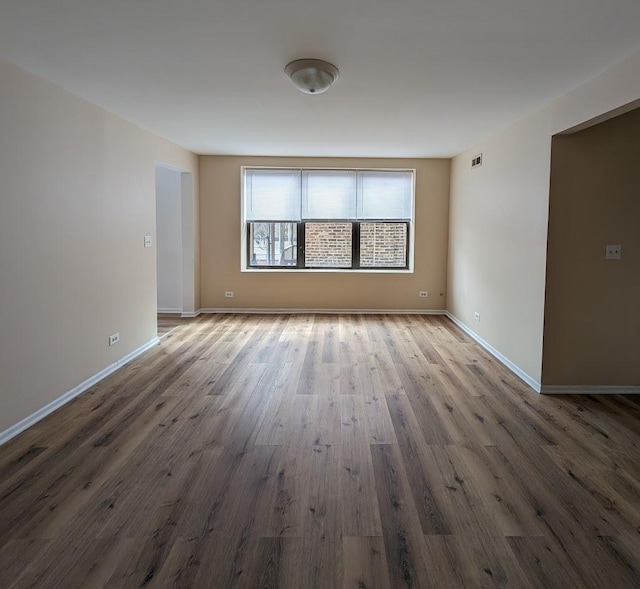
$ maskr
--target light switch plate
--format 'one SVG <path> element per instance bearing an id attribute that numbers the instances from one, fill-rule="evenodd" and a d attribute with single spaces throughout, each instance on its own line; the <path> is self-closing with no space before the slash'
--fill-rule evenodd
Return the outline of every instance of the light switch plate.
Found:
<path id="1" fill-rule="evenodd" d="M 606 260 L 617 260 L 621 259 L 621 245 L 614 245 L 606 244 Z"/>

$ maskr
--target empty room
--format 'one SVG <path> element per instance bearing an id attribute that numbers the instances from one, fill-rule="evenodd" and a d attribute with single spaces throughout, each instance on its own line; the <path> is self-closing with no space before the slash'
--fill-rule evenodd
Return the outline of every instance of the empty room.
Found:
<path id="1" fill-rule="evenodd" d="M 0 588 L 78 589 L 140 587 L 382 589 L 410 588 L 629 589 L 640 587 L 640 9 L 638 0 L 531 2 L 452 0 L 205 1 L 0 0 Z"/>

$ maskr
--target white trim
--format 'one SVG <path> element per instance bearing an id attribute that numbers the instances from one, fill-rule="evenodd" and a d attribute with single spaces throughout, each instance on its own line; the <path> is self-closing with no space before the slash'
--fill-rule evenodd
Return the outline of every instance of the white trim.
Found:
<path id="1" fill-rule="evenodd" d="M 180 308 L 158 308 L 157 311 L 158 314 L 182 314 L 182 309 Z"/>
<path id="2" fill-rule="evenodd" d="M 414 267 L 399 269 L 388 268 L 386 269 L 372 269 L 334 268 L 303 268 L 283 267 L 245 267 L 240 268 L 242 272 L 253 273 L 263 273 L 267 274 L 286 273 L 316 273 L 339 274 L 343 273 L 364 274 L 387 274 L 391 275 L 400 274 L 414 274 Z M 246 240 L 246 230 L 245 232 L 245 242 Z M 415 233 L 413 230 L 411 234 Z"/>
<path id="3" fill-rule="evenodd" d="M 527 384 L 537 393 L 541 393 L 541 384 L 525 372 L 485 340 L 472 330 L 465 324 L 451 313 L 446 311 L 446 316 L 491 354 L 502 363 Z"/>
<path id="4" fill-rule="evenodd" d="M 198 311 L 190 312 L 181 312 L 181 317 L 186 318 L 193 318 L 198 316 L 201 312 L 200 310 L 196 310 Z"/>
<path id="5" fill-rule="evenodd" d="M 541 394 L 580 394 L 584 395 L 601 394 L 640 394 L 640 386 L 633 385 L 629 386 L 601 385 L 542 385 Z"/>
<path id="6" fill-rule="evenodd" d="M 445 315 L 446 311 L 442 310 L 420 309 L 338 309 L 316 308 L 203 308 L 198 312 L 202 313 L 239 314 L 401 314 L 424 315 Z"/>
<path id="7" fill-rule="evenodd" d="M 0 446 L 56 410 L 117 370 L 132 360 L 157 344 L 159 341 L 159 337 L 155 337 L 127 355 L 113 363 L 72 389 L 7 429 L 0 433 Z"/>

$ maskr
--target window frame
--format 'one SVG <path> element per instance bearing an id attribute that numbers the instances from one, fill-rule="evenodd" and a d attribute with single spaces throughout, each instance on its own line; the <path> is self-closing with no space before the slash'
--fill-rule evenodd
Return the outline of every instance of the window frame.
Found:
<path id="1" fill-rule="evenodd" d="M 336 167 L 261 166 L 244 165 L 240 167 L 241 198 L 240 222 L 241 226 L 241 272 L 299 272 L 342 273 L 346 272 L 369 273 L 402 274 L 414 272 L 415 245 L 415 232 L 416 168 Z M 298 221 L 245 220 L 245 170 L 271 170 L 320 171 L 345 171 L 366 172 L 370 171 L 389 172 L 407 172 L 411 174 L 411 216 L 410 220 L 388 219 L 333 219 L 329 220 L 319 219 L 302 219 Z M 307 222 L 318 223 L 352 223 L 352 267 L 305 267 L 305 226 Z M 360 266 L 360 223 L 402 223 L 406 225 L 406 266 Z M 251 244 L 249 225 L 253 223 L 285 223 L 294 223 L 297 228 L 297 248 L 295 265 L 252 265 L 250 260 Z"/>
<path id="2" fill-rule="evenodd" d="M 299 269 L 300 249 L 300 222 L 296 221 L 275 221 L 253 220 L 244 222 L 244 228 L 246 235 L 245 247 L 246 257 L 246 268 L 252 270 L 269 270 L 273 269 L 277 270 L 286 269 Z M 296 264 L 268 265 L 264 265 L 252 264 L 251 260 L 252 244 L 252 235 L 249 224 L 288 224 L 296 226 Z"/>

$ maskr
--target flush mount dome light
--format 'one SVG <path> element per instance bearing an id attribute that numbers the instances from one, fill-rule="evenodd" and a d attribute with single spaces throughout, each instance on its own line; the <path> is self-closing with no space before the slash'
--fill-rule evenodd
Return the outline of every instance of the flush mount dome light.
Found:
<path id="1" fill-rule="evenodd" d="M 285 68 L 285 72 L 300 91 L 309 94 L 319 94 L 324 92 L 339 78 L 339 69 L 332 64 L 322 60 L 316 59 L 301 59 L 290 62 Z"/>

